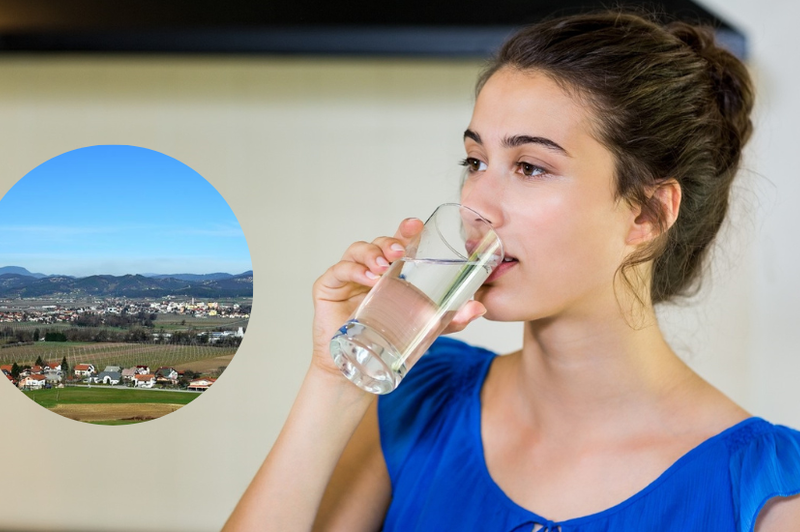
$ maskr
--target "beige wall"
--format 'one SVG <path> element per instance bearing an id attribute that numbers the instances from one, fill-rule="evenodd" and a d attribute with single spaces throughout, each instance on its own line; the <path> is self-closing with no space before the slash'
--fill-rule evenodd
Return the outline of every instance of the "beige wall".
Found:
<path id="1" fill-rule="evenodd" d="M 218 530 L 277 435 L 309 358 L 310 284 L 353 241 L 393 232 L 398 221 L 407 216 L 424 217 L 439 203 L 457 198 L 461 135 L 469 120 L 477 62 L 283 59 L 279 58 L 0 56 L 0 154 L 0 195 L 34 166 L 65 151 L 96 144 L 129 144 L 157 150 L 183 161 L 209 180 L 228 201 L 248 238 L 255 275 L 255 303 L 248 334 L 232 365 L 211 391 L 175 414 L 137 426 L 105 427 L 75 423 L 40 408 L 10 386 L 0 385 L 3 418 L 0 445 L 4 474 L 0 475 L 0 529 L 143 530 Z M 790 130 L 800 119 L 800 112 L 790 93 L 800 81 L 796 67 L 776 68 L 773 48 L 781 38 L 796 47 L 798 39 L 782 21 L 769 32 L 773 20 L 741 0 L 724 7 L 733 19 L 755 32 L 754 65 L 764 97 L 758 112 L 759 127 L 723 247 L 714 265 L 713 280 L 693 307 L 666 310 L 663 321 L 673 344 L 701 373 L 758 415 L 799 426 L 798 347 L 798 240 L 792 232 L 800 216 L 789 200 L 797 189 Z M 519 325 L 483 323 L 465 332 L 463 337 L 503 352 L 519 346 Z"/>

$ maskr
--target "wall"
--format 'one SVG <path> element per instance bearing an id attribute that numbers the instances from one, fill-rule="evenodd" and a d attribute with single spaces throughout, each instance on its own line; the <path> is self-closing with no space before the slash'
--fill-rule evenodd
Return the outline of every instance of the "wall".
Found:
<path id="1" fill-rule="evenodd" d="M 0 529 L 53 530 L 218 530 L 276 437 L 310 357 L 311 283 L 352 241 L 392 232 L 404 216 L 426 217 L 436 204 L 456 198 L 462 152 L 460 136 L 469 120 L 478 62 L 278 58 L 66 56 L 0 56 L 0 157 L 0 195 L 37 164 L 66 151 L 94 144 L 130 144 L 154 149 L 183 161 L 208 179 L 230 203 L 248 239 L 255 273 L 254 310 L 246 339 L 225 375 L 210 392 L 173 415 L 137 426 L 107 427 L 78 424 L 45 411 L 9 386 L 0 386 L 4 417 L 0 439 L 5 473 L 0 478 Z M 790 199 L 800 186 L 795 178 L 793 126 L 800 121 L 800 108 L 792 93 L 800 80 L 799 67 L 779 59 L 779 50 L 798 48 L 800 39 L 790 26 L 800 10 L 787 1 L 770 10 L 743 2 L 713 1 L 708 4 L 747 30 L 752 40 L 752 64 L 760 91 L 756 137 L 748 152 L 731 219 L 714 261 L 709 284 L 690 307 L 664 309 L 662 320 L 674 347 L 702 374 L 756 414 L 800 427 L 800 387 L 796 386 L 800 280 L 796 274 L 800 251 L 794 228 L 800 226 L 800 215 Z M 483 323 L 462 334 L 470 340 L 504 352 L 520 346 L 520 325 Z M 257 375 L 257 385 L 242 386 L 248 375 Z"/>

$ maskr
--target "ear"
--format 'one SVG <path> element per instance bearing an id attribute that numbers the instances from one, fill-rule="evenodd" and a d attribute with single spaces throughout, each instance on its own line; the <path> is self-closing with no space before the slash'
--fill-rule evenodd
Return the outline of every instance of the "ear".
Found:
<path id="1" fill-rule="evenodd" d="M 639 245 L 655 239 L 670 228 L 675 222 L 678 216 L 682 196 L 680 184 L 674 179 L 668 179 L 659 183 L 655 188 L 648 192 L 647 205 L 640 206 L 633 212 L 634 216 L 626 241 L 630 245 Z M 663 227 L 659 226 L 657 214 L 660 214 L 663 221 Z"/>

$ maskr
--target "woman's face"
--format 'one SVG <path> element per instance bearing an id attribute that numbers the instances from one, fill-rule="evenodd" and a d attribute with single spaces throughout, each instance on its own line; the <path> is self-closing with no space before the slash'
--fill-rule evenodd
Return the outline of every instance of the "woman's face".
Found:
<path id="1" fill-rule="evenodd" d="M 615 273 L 624 258 L 633 248 L 627 244 L 635 215 L 627 203 L 616 198 L 613 155 L 592 136 L 592 110 L 543 74 L 504 68 L 492 75 L 479 94 L 465 138 L 467 176 L 462 191 L 462 203 L 478 211 L 491 221 L 502 240 L 508 261 L 497 268 L 475 297 L 487 306 L 487 318 L 505 321 L 528 321 L 561 315 L 582 316 L 608 312 L 612 303 L 616 310 L 613 282 Z"/>

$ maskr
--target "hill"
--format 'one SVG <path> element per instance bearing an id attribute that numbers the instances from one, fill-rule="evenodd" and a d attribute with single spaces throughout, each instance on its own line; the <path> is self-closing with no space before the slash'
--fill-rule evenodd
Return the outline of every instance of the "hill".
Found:
<path id="1" fill-rule="evenodd" d="M 55 276 L 36 278 L 14 273 L 7 273 L 0 275 L 0 297 L 27 298 L 33 297 L 64 296 L 78 297 L 83 296 L 143 298 L 160 298 L 170 295 L 207 298 L 242 297 L 253 297 L 253 281 L 252 270 L 236 276 L 228 274 L 224 279 L 210 279 L 190 280 L 183 280 L 172 277 L 163 278 L 134 275 L 113 276 L 109 275 L 98 275 L 81 278 L 75 278 L 64 276 Z"/>
<path id="2" fill-rule="evenodd" d="M 0 276 L 6 274 L 13 274 L 22 276 L 38 278 L 48 277 L 44 274 L 40 273 L 31 273 L 26 269 L 22 267 L 14 266 L 7 266 L 5 267 L 0 267 Z"/>

